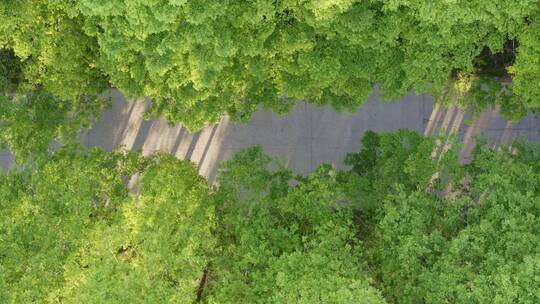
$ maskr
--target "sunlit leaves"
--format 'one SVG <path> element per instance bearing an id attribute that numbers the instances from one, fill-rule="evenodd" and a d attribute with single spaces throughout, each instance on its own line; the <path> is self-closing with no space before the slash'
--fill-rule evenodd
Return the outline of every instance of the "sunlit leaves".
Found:
<path id="1" fill-rule="evenodd" d="M 514 75 L 512 83 L 512 89 L 520 98 L 524 98 L 527 104 L 531 104 L 537 108 L 540 107 L 540 89 L 538 85 L 540 78 L 540 24 L 536 21 L 528 25 L 524 31 L 518 36 L 519 42 L 519 46 L 517 50 L 518 55 L 517 55 L 515 64 L 510 68 L 510 72 Z"/>
<path id="2" fill-rule="evenodd" d="M 381 290 L 386 299 L 397 302 L 454 303 L 502 303 L 515 302 L 522 303 L 538 301 L 539 295 L 531 290 L 540 288 L 534 278 L 538 276 L 538 268 L 531 262 L 540 243 L 540 228 L 535 219 L 540 216 L 539 201 L 538 171 L 535 164 L 538 160 L 538 146 L 520 142 L 514 155 L 504 149 L 498 153 L 485 148 L 477 149 L 471 164 L 462 167 L 461 182 L 448 183 L 443 192 L 428 193 L 401 185 L 397 187 L 397 193 L 389 196 L 383 201 L 383 208 L 376 213 L 379 220 L 367 241 L 369 257 L 373 267 L 377 270 Z M 453 175 L 454 170 L 448 170 L 449 175 Z"/>
<path id="3" fill-rule="evenodd" d="M 49 156 L 0 176 L 0 299 L 7 303 L 104 303 L 146 302 L 269 303 L 416 303 L 534 303 L 539 301 L 538 261 L 540 201 L 539 145 L 516 141 L 512 149 L 504 148 L 497 152 L 478 145 L 469 164 L 461 165 L 456 161 L 457 149 L 434 153 L 443 147 L 437 138 L 424 138 L 411 131 L 401 130 L 395 133 L 367 133 L 362 142 L 363 150 L 346 158 L 351 170 L 338 170 L 324 164 L 308 176 L 293 176 L 279 160 L 268 156 L 258 147 L 243 150 L 221 168 L 215 187 L 209 186 L 192 164 L 164 155 L 145 157 L 135 153 L 87 151 L 68 146 L 50 152 Z M 126 184 L 133 175 L 143 180 L 129 183 L 133 188 L 129 194 Z"/>
<path id="4" fill-rule="evenodd" d="M 5 303 L 46 302 L 55 302 L 59 299 L 56 292 L 64 284 L 64 268 L 71 255 L 87 242 L 87 235 L 95 225 L 110 223 L 114 221 L 116 210 L 128 196 L 120 178 L 120 172 L 129 173 L 118 165 L 120 155 L 96 151 L 80 154 L 78 152 L 58 151 L 52 160 L 35 171 L 31 168 L 18 172 L 11 172 L 8 176 L 0 175 L 1 194 L 0 204 L 3 211 L 0 216 L 0 268 L 0 297 Z"/>
<path id="5" fill-rule="evenodd" d="M 518 41 L 519 51 L 500 62 L 484 62 L 483 67 L 497 65 L 508 76 L 504 70 L 516 61 L 510 70 L 515 79 L 515 98 L 497 99 L 491 103 L 502 105 L 503 114 L 513 119 L 523 116 L 527 109 L 538 109 L 538 94 L 534 86 L 536 60 L 534 20 L 538 14 L 538 7 L 533 0 L 521 1 L 502 0 L 492 1 L 393 1 L 323 0 L 300 1 L 284 0 L 275 1 L 259 0 L 246 2 L 211 0 L 190 1 L 176 0 L 77 1 L 69 2 L 24 0 L 0 3 L 0 15 L 5 20 L 0 27 L 0 48 L 12 50 L 20 60 L 27 89 L 42 86 L 56 97 L 67 100 L 83 94 L 99 92 L 108 84 L 119 89 L 128 95 L 150 97 L 154 102 L 149 114 L 160 115 L 173 122 L 181 122 L 193 131 L 217 120 L 226 113 L 235 119 L 246 121 L 259 106 L 280 113 L 288 112 L 296 100 L 306 100 L 318 105 L 330 105 L 338 110 L 354 110 L 364 103 L 375 85 L 379 85 L 383 99 L 397 99 L 411 91 L 440 94 L 458 73 L 473 73 L 489 77 L 502 75 L 492 75 L 478 64 L 487 49 L 493 54 L 504 52 L 507 42 Z"/>
<path id="6" fill-rule="evenodd" d="M 209 266 L 210 258 L 213 254 L 215 243 L 212 233 L 215 219 L 210 191 L 207 184 L 197 173 L 192 164 L 174 159 L 168 156 L 160 156 L 146 171 L 140 186 L 140 195 L 135 199 L 125 201 L 118 215 L 115 225 L 94 230 L 87 243 L 78 250 L 76 259 L 70 264 L 64 294 L 73 303 L 98 303 L 114 301 L 118 303 L 131 302 L 173 302 L 192 303 L 197 297 L 197 292 L 205 269 Z"/>
<path id="7" fill-rule="evenodd" d="M 6 95 L 0 96 L 0 143 L 2 147 L 10 150 L 15 156 L 17 162 L 22 163 L 32 158 L 47 156 L 48 149 L 55 139 L 57 143 L 66 144 L 77 142 L 78 138 L 78 133 L 81 128 L 89 125 L 92 118 L 99 114 L 99 110 L 107 105 L 107 100 L 94 96 L 81 96 L 76 99 L 66 100 L 57 99 L 50 93 L 39 89 L 10 96 Z"/>
<path id="8" fill-rule="evenodd" d="M 377 291 L 370 286 L 370 281 L 362 270 L 363 263 L 360 257 L 361 247 L 354 239 L 351 211 L 332 170 L 324 165 L 306 179 L 299 180 L 297 186 L 289 187 L 290 173 L 278 167 L 271 168 L 271 159 L 261 153 L 260 148 L 253 148 L 242 152 L 224 167 L 224 171 L 220 176 L 221 185 L 218 194 L 222 240 L 221 253 L 214 264 L 215 280 L 211 286 L 210 299 L 222 303 L 250 302 L 255 303 L 311 303 L 315 302 L 334 303 L 345 303 L 361 299 L 366 303 L 384 303 Z"/>

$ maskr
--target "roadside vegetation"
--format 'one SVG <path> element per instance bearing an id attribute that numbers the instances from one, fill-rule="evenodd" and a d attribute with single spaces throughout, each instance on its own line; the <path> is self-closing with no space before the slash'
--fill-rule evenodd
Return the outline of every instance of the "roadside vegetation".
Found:
<path id="1" fill-rule="evenodd" d="M 475 113 L 496 105 L 507 119 L 518 120 L 530 112 L 540 113 L 540 5 L 533 0 L 361 0 L 254 0 L 250 1 L 188 0 L 2 0 L 0 4 L 0 147 L 15 154 L 16 165 L 0 176 L 0 303 L 465 303 L 540 303 L 540 145 L 520 139 L 495 151 L 479 142 L 467 164 L 458 161 L 460 143 L 403 130 L 393 133 L 366 132 L 359 152 L 348 155 L 343 170 L 325 164 L 306 176 L 295 176 L 280 159 L 267 156 L 259 146 L 242 150 L 221 166 L 215 183 L 210 185 L 193 164 L 164 154 L 145 156 L 132 151 L 89 149 L 79 146 L 79 133 L 109 106 L 108 91 L 114 88 L 128 96 L 149 97 L 153 104 L 146 115 L 161 117 L 196 131 L 226 115 L 244 122 L 260 107 L 284 115 L 300 100 L 342 111 L 356 111 L 376 89 L 385 100 L 396 100 L 410 92 L 429 93 L 437 103 L 457 105 Z"/>
<path id="2" fill-rule="evenodd" d="M 142 156 L 133 152 L 90 150 L 67 146 L 56 150 L 45 160 L 0 176 L 0 301 L 6 303 L 410 303 L 534 303 L 540 300 L 538 247 L 540 243 L 540 150 L 539 146 L 522 141 L 515 142 L 513 151 L 502 150 L 498 152 L 478 146 L 469 165 L 459 165 L 455 148 L 434 159 L 431 151 L 437 146 L 437 138 L 424 138 L 413 132 L 402 130 L 396 133 L 368 133 L 363 140 L 364 149 L 346 158 L 351 169 L 338 171 L 324 164 L 308 176 L 294 176 L 279 160 L 265 155 L 259 146 L 243 150 L 221 167 L 216 185 L 209 185 L 192 164 L 166 155 Z M 135 173 L 143 176 L 135 191 L 129 192 L 125 183 Z"/>
<path id="3" fill-rule="evenodd" d="M 79 107 L 82 98 L 102 93 L 104 89 L 112 86 L 131 96 L 147 96 L 154 102 L 148 115 L 160 115 L 172 122 L 180 122 L 192 130 L 197 130 L 226 114 L 238 120 L 247 120 L 255 110 L 261 107 L 280 113 L 288 112 L 299 99 L 319 105 L 330 105 L 337 110 L 354 111 L 361 106 L 377 84 L 384 99 L 397 99 L 411 91 L 431 94 L 443 102 L 457 99 L 479 111 L 488 106 L 498 104 L 507 118 L 518 119 L 528 111 L 540 109 L 540 90 L 537 85 L 540 78 L 540 8 L 537 2 L 528 0 L 466 1 L 343 0 L 335 1 L 257 0 L 248 2 L 213 0 L 189 1 L 183 0 L 119 1 L 47 1 L 26 0 L 0 2 L 0 55 L 21 73 L 16 78 L 23 92 L 37 88 L 67 102 L 73 111 Z M 87 105 L 91 108 L 103 105 L 97 101 Z M 450 94 L 457 83 L 462 90 Z"/>

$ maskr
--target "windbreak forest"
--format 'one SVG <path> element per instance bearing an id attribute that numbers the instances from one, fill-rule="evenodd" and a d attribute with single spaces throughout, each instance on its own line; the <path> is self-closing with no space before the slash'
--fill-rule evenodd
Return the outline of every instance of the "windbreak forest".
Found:
<path id="1" fill-rule="evenodd" d="M 14 166 L 0 172 L 0 303 L 374 303 L 540 303 L 540 144 L 522 138 L 495 150 L 479 140 L 466 163 L 458 158 L 462 145 L 457 136 L 423 136 L 411 130 L 365 132 L 359 143 L 359 152 L 348 154 L 340 168 L 325 163 L 305 176 L 294 173 L 283 158 L 267 155 L 260 145 L 243 149 L 220 165 L 215 183 L 200 175 L 196 165 L 168 154 L 84 147 L 80 143 L 80 131 L 91 126 L 111 104 L 110 90 L 152 101 L 145 118 L 162 118 L 196 132 L 226 116 L 246 123 L 259 108 L 286 115 L 298 101 L 332 107 L 335 111 L 356 112 L 375 90 L 387 101 L 399 99 L 410 92 L 430 94 L 438 106 L 457 106 L 476 115 L 495 106 L 510 122 L 540 112 L 540 4 L 533 0 L 143 0 L 1 0 L 0 5 L 0 149 L 14 154 Z"/>
<path id="2" fill-rule="evenodd" d="M 0 3 L 0 50 L 3 62 L 8 61 L 9 79 L 18 82 L 20 95 L 40 89 L 63 101 L 66 109 L 79 113 L 100 107 L 101 102 L 88 99 L 111 85 L 128 95 L 149 97 L 154 103 L 148 114 L 160 115 L 172 122 L 180 122 L 192 130 L 197 130 L 226 114 L 244 122 L 259 106 L 284 114 L 300 99 L 319 105 L 331 105 L 337 110 L 354 111 L 365 101 L 377 84 L 384 98 L 397 99 L 410 91 L 430 93 L 443 103 L 456 100 L 478 110 L 494 104 L 499 104 L 508 118 L 519 120 L 527 111 L 540 109 L 540 8 L 537 1 L 529 0 L 439 0 L 435 1 L 401 0 L 261 0 L 241 1 L 207 0 L 190 1 L 182 0 L 87 0 L 69 1 L 5 0 Z"/>
<path id="3" fill-rule="evenodd" d="M 0 176 L 0 300 L 4 303 L 403 303 L 534 303 L 540 301 L 540 258 L 538 250 L 540 243 L 540 147 L 523 141 L 516 142 L 512 151 L 504 150 L 498 152 L 477 146 L 472 163 L 459 165 L 455 147 L 433 158 L 432 150 L 437 148 L 437 138 L 424 138 L 414 132 L 402 130 L 396 133 L 367 133 L 363 140 L 364 149 L 346 159 L 351 169 L 338 171 L 325 164 L 307 176 L 295 176 L 277 159 L 265 155 L 259 146 L 243 150 L 221 167 L 216 185 L 210 186 L 191 163 L 165 155 L 144 157 L 132 152 L 108 152 L 68 147 L 57 149 L 46 161 Z M 136 191 L 129 192 L 125 185 L 126 178 L 136 173 L 144 175 Z"/>

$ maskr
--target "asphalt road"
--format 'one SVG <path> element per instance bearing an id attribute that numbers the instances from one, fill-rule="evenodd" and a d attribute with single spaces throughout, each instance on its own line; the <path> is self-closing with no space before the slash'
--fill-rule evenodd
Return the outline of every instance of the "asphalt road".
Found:
<path id="1" fill-rule="evenodd" d="M 461 158 L 466 160 L 474 142 L 474 136 L 483 133 L 490 137 L 492 146 L 510 143 L 512 139 L 519 135 L 535 141 L 540 140 L 540 121 L 530 115 L 518 123 L 513 124 L 508 122 L 499 115 L 497 109 L 492 109 L 477 117 L 456 108 L 442 109 L 433 105 L 429 96 L 410 94 L 398 102 L 381 102 L 375 92 L 356 113 L 338 113 L 327 107 L 315 107 L 306 103 L 299 103 L 292 112 L 284 116 L 262 111 L 256 112 L 247 124 L 237 123 L 224 118 L 217 124 L 208 127 L 198 133 L 190 133 L 180 125 L 170 126 L 162 118 L 146 121 L 141 117 L 149 103 L 143 101 L 135 102 L 126 100 L 120 92 L 113 92 L 113 109 L 106 110 L 92 128 L 81 133 L 81 142 L 90 147 L 99 146 L 109 150 L 123 146 L 127 149 L 140 150 L 146 155 L 158 151 L 170 153 L 181 159 L 188 159 L 198 164 L 201 174 L 213 181 L 219 163 L 230 158 L 235 152 L 244 147 L 260 144 L 268 154 L 280 157 L 296 173 L 305 174 L 310 172 L 320 164 L 328 162 L 339 168 L 346 154 L 360 150 L 360 140 L 365 131 L 393 131 L 403 128 L 409 128 L 426 135 L 455 132 L 464 143 Z M 12 161 L 9 152 L 0 152 L 0 165 L 4 168 L 10 167 Z"/>

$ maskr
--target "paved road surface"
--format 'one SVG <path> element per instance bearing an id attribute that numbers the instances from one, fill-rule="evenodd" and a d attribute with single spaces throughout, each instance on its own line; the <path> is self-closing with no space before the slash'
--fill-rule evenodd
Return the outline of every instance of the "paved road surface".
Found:
<path id="1" fill-rule="evenodd" d="M 287 165 L 296 172 L 302 174 L 308 173 L 322 163 L 330 163 L 339 167 L 346 154 L 360 150 L 359 140 L 367 130 L 380 131 L 394 131 L 400 128 L 409 128 L 428 135 L 444 132 L 456 131 L 465 144 L 461 157 L 466 160 L 472 146 L 474 135 L 484 132 L 493 138 L 493 146 L 510 142 L 512 138 L 521 135 L 537 142 L 540 138 L 540 120 L 530 116 L 518 123 L 512 124 L 499 116 L 497 109 L 490 110 L 475 118 L 457 108 L 441 109 L 432 105 L 430 96 L 410 94 L 397 103 L 380 102 L 375 92 L 357 113 L 336 113 L 332 109 L 315 107 L 305 103 L 299 103 L 289 115 L 282 116 L 262 111 L 256 112 L 247 124 L 235 123 L 224 117 L 218 124 L 210 126 L 197 133 L 190 133 L 180 125 L 170 126 L 161 119 L 146 121 L 142 119 L 142 114 L 148 105 L 146 102 L 129 102 L 118 92 L 113 92 L 113 108 L 104 111 L 102 116 L 91 129 L 82 132 L 81 142 L 89 147 L 100 146 L 106 149 L 111 149 L 121 146 L 134 150 L 141 150 L 145 155 L 157 151 L 163 151 L 184 159 L 190 159 L 199 165 L 201 174 L 214 180 L 218 163 L 229 158 L 239 149 L 260 143 L 267 153 L 283 158 Z M 0 162 L 4 168 L 10 164 L 11 160 L 9 153 L 3 151 L 0 155 Z"/>

